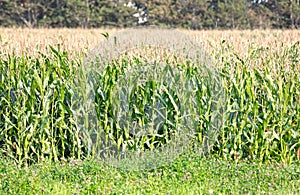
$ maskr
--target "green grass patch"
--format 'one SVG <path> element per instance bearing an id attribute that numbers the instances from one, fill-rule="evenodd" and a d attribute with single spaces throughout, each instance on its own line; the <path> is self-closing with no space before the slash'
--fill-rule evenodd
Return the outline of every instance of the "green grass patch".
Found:
<path id="1" fill-rule="evenodd" d="M 169 165 L 154 170 L 132 171 L 126 171 L 115 168 L 95 160 L 86 160 L 82 161 L 74 160 L 56 163 L 41 163 L 26 167 L 19 168 L 14 165 L 12 161 L 0 159 L 0 193 L 3 194 L 298 194 L 300 187 L 300 168 L 299 163 L 292 164 L 286 167 L 279 164 L 261 164 L 254 162 L 241 162 L 227 161 L 214 157 L 201 158 L 196 156 L 182 156 Z"/>

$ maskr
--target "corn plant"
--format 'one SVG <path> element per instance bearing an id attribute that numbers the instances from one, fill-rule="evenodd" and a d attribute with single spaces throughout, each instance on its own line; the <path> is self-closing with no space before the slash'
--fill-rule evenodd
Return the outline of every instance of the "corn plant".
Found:
<path id="1" fill-rule="evenodd" d="M 231 54 L 224 59 L 222 70 L 224 73 L 224 80 L 228 96 L 227 105 L 227 113 L 226 124 L 220 136 L 218 152 L 227 158 L 240 159 L 245 158 L 255 160 L 262 162 L 272 160 L 287 164 L 299 158 L 296 154 L 300 147 L 299 120 L 299 105 L 300 101 L 299 80 L 299 41 L 290 48 L 284 51 L 283 56 L 276 53 L 270 54 L 268 49 L 263 52 L 268 52 L 269 57 L 264 60 L 263 68 L 255 66 L 251 63 L 258 56 L 253 56 L 255 52 L 249 51 L 250 55 L 244 60 L 240 59 L 231 49 Z"/>
<path id="2" fill-rule="evenodd" d="M 0 105 L 1 109 L 0 136 L 1 151 L 6 155 L 10 157 L 20 164 L 48 159 L 56 161 L 60 159 L 72 156 L 79 158 L 81 157 L 81 142 L 73 118 L 70 108 L 72 96 L 72 92 L 70 87 L 72 84 L 72 77 L 75 72 L 76 62 L 70 62 L 67 57 L 66 53 L 51 47 L 51 56 L 41 54 L 39 59 L 23 56 L 7 55 L 7 59 L 0 59 L 1 69 L 1 79 L 0 92 L 1 96 Z"/>
<path id="3" fill-rule="evenodd" d="M 162 148 L 166 145 L 175 146 L 176 139 L 187 140 L 197 149 L 198 145 L 210 147 L 213 142 L 213 153 L 228 159 L 244 159 L 257 160 L 261 162 L 274 161 L 287 164 L 300 159 L 300 117 L 299 42 L 279 51 L 270 47 L 249 47 L 243 58 L 235 51 L 233 47 L 224 40 L 213 53 L 217 63 L 215 68 L 220 77 L 216 80 L 198 64 L 182 60 L 182 56 L 168 61 L 163 61 L 163 67 L 160 63 L 146 62 L 141 55 L 129 59 L 122 56 L 121 60 L 111 61 L 100 69 L 91 73 L 87 72 L 81 60 L 83 56 L 79 56 L 76 60 L 71 59 L 69 54 L 59 48 L 49 47 L 47 53 L 39 53 L 38 57 L 1 53 L 0 62 L 0 149 L 2 153 L 19 164 L 23 164 L 47 160 L 56 161 L 67 158 L 83 158 L 91 155 L 96 156 L 107 155 L 102 148 L 111 147 L 118 151 L 125 149 L 145 151 Z M 143 77 L 142 72 L 150 73 L 155 68 L 162 74 Z M 132 67 L 141 67 L 133 71 Z M 91 106 L 96 110 L 87 110 Z M 95 146 L 94 143 L 106 145 Z M 87 91 L 86 86 L 91 86 Z M 139 79 L 140 83 L 133 79 Z M 93 94 L 89 93 L 92 88 Z M 217 100 L 218 96 L 222 101 Z"/>

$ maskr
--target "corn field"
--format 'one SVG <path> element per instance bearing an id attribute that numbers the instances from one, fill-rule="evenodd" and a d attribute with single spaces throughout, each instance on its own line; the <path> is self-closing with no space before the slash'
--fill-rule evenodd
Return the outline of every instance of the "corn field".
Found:
<path id="1" fill-rule="evenodd" d="M 144 150 L 160 146 L 172 140 L 169 136 L 174 134 L 174 129 L 179 128 L 181 115 L 179 103 L 193 107 L 197 122 L 191 134 L 194 143 L 204 143 L 208 128 L 212 120 L 212 100 L 216 91 L 211 91 L 197 64 L 189 64 L 186 59 L 173 58 L 167 68 L 159 71 L 174 71 L 179 83 L 183 78 L 199 85 L 193 85 L 197 101 L 194 106 L 189 104 L 189 99 L 172 85 L 167 88 L 163 81 L 159 82 L 160 77 L 154 75 L 152 80 L 148 80 L 142 85 L 136 85 L 126 73 L 130 67 L 150 68 L 145 65 L 141 56 L 129 59 L 123 58 L 112 63 L 102 70 L 93 74 L 94 103 L 97 126 L 87 123 L 78 123 L 82 118 L 78 119 L 73 111 L 78 105 L 78 100 L 86 98 L 77 96 L 75 89 L 85 89 L 83 85 L 87 79 L 83 61 L 93 47 L 100 41 L 106 40 L 100 33 L 112 33 L 118 30 L 98 29 L 94 30 L 70 29 L 47 30 L 7 29 L 0 29 L 0 148 L 1 154 L 10 158 L 19 164 L 24 164 L 49 160 L 57 161 L 70 158 L 80 159 L 88 157 L 94 152 L 90 149 L 81 126 L 83 124 L 95 129 L 99 128 L 104 129 L 106 138 L 110 137 L 118 148 L 125 146 L 133 150 L 139 149 Z M 260 162 L 272 161 L 287 164 L 300 160 L 300 31 L 283 31 L 191 31 L 181 30 L 203 44 L 205 48 L 215 60 L 215 70 L 220 76 L 224 93 L 222 125 L 215 140 L 210 153 L 229 159 L 238 160 L 256 160 Z M 153 95 L 163 102 L 165 115 L 163 122 L 156 132 L 139 137 L 131 134 L 134 122 L 144 125 L 148 123 L 153 113 L 146 113 L 147 105 L 154 106 Z M 132 124 L 117 125 L 114 109 L 121 105 L 111 101 L 116 94 L 120 95 L 124 87 L 130 90 L 127 111 L 134 120 Z M 122 88 L 117 88 L 116 82 L 123 83 Z M 152 55 L 144 51 L 144 56 Z M 122 115 L 118 117 L 125 118 L 129 115 Z M 180 74 L 175 70 L 181 70 Z M 149 69 L 160 67 L 156 66 Z"/>

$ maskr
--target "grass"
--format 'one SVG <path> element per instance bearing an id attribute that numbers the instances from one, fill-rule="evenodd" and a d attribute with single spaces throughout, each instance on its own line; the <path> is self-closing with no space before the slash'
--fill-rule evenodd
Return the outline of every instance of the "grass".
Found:
<path id="1" fill-rule="evenodd" d="M 300 191 L 300 167 L 298 163 L 285 167 L 279 164 L 262 164 L 246 161 L 237 163 L 233 161 L 225 161 L 216 157 L 201 158 L 197 156 L 182 156 L 171 164 L 154 170 L 132 171 L 125 171 L 106 165 L 94 160 L 86 160 L 82 161 L 74 160 L 56 163 L 49 163 L 45 162 L 26 167 L 19 168 L 12 163 L 12 161 L 7 161 L 2 158 L 0 162 L 0 194 L 298 194 Z"/>

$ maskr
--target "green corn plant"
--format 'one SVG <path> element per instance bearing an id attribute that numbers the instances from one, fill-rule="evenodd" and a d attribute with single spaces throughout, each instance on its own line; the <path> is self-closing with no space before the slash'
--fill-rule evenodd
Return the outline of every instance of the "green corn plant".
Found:
<path id="1" fill-rule="evenodd" d="M 300 115 L 299 42 L 280 52 L 273 52 L 272 48 L 262 47 L 256 48 L 250 47 L 249 52 L 245 58 L 239 57 L 230 45 L 223 41 L 219 49 L 214 54 L 220 64 L 216 64 L 216 72 L 220 74 L 221 80 L 214 80 L 213 75 L 206 74 L 201 64 L 183 63 L 169 63 L 167 59 L 162 65 L 146 62 L 138 57 L 130 59 L 124 57 L 120 60 L 114 60 L 107 64 L 94 64 L 97 71 L 97 66 L 106 66 L 101 71 L 87 72 L 80 58 L 76 60 L 70 59 L 69 55 L 58 47 L 49 47 L 49 54 L 41 54 L 36 58 L 24 55 L 20 56 L 9 54 L 0 58 L 0 151 L 20 165 L 45 160 L 57 161 L 67 158 L 82 158 L 101 154 L 100 150 L 106 147 L 112 147 L 118 150 L 152 150 L 175 141 L 174 137 L 188 137 L 195 144 L 205 145 L 209 148 L 213 142 L 212 152 L 228 159 L 240 160 L 244 159 L 257 160 L 261 162 L 272 161 L 288 164 L 299 159 L 300 141 Z M 223 111 L 221 129 L 215 128 L 216 120 Z M 184 129 L 182 123 L 191 128 L 182 134 L 177 130 Z M 91 82 L 92 94 L 86 93 L 86 86 Z M 144 73 L 150 73 L 153 68 L 153 74 L 142 77 Z M 224 96 L 218 95 L 219 90 L 224 90 Z M 179 84 L 182 88 L 176 88 L 174 83 Z M 88 110 L 90 104 L 95 110 Z M 225 99 L 217 102 L 217 97 Z M 143 129 L 148 129 L 143 133 L 138 133 Z M 127 98 L 115 98 L 123 95 Z M 95 112 L 96 118 L 91 118 Z M 214 138 L 214 131 L 218 136 Z M 77 111 L 80 117 L 75 116 Z"/>
<path id="2" fill-rule="evenodd" d="M 38 59 L 31 58 L 26 56 L 19 57 L 14 55 L 8 55 L 6 59 L 1 59 L 1 76 L 4 80 L 1 84 L 1 122 L 0 147 L 2 152 L 13 159 L 19 164 L 36 162 L 41 160 L 48 159 L 56 161 L 60 159 L 72 156 L 80 157 L 81 145 L 76 132 L 75 123 L 71 120 L 72 116 L 70 111 L 71 97 L 71 91 L 69 86 L 72 85 L 72 73 L 71 69 L 75 69 L 78 64 L 74 62 L 70 63 L 66 53 L 52 47 L 50 47 L 52 56 L 43 55 Z"/>
<path id="3" fill-rule="evenodd" d="M 223 56 L 224 64 L 222 69 L 227 93 L 229 98 L 227 100 L 227 118 L 225 127 L 220 135 L 219 148 L 221 154 L 227 158 L 232 158 L 237 160 L 241 158 L 255 159 L 261 162 L 272 160 L 279 161 L 286 164 L 290 163 L 296 159 L 297 153 L 299 146 L 299 124 L 298 120 L 299 88 L 295 87 L 299 85 L 295 63 L 299 61 L 297 54 L 298 51 L 294 44 L 290 49 L 285 50 L 282 57 L 278 54 L 270 54 L 270 57 L 262 60 L 263 64 L 253 65 L 253 59 L 259 58 L 256 53 L 250 53 L 249 59 L 243 60 L 241 59 L 231 51 L 227 57 Z M 270 52 L 267 50 L 263 50 L 259 52 Z M 286 63 L 292 61 L 291 65 Z"/>

